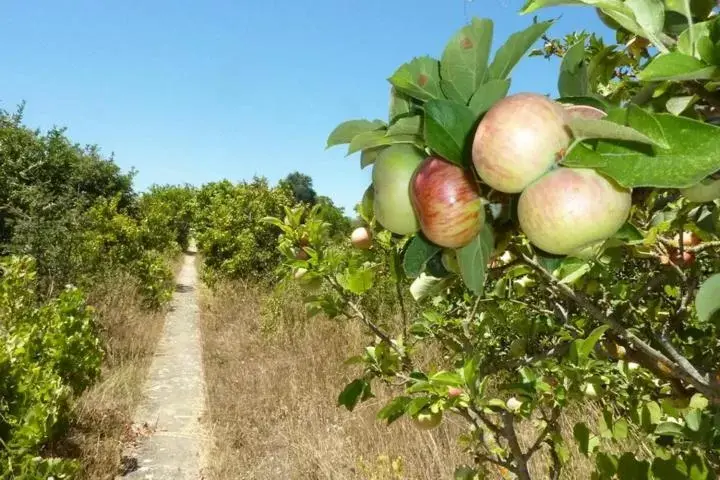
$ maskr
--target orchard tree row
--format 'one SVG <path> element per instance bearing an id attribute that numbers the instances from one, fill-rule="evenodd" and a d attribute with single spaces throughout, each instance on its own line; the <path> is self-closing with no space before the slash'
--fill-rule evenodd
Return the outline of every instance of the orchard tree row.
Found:
<path id="1" fill-rule="evenodd" d="M 546 33 L 557 21 L 534 21 L 524 30 L 514 33 L 491 55 L 494 21 L 475 17 L 449 40 L 440 59 L 421 55 L 400 66 L 391 76 L 389 118 L 344 121 L 329 136 L 327 146 L 348 145 L 347 155 L 360 153 L 360 168 L 372 168 L 372 181 L 357 209 L 365 224 L 344 240 L 332 240 L 327 222 L 302 206 L 264 221 L 280 228 L 285 274 L 305 286 L 308 311 L 363 323 L 373 341 L 348 363 L 360 364 L 363 373 L 340 393 L 337 402 L 351 410 L 371 397 L 378 381 L 395 387 L 397 395 L 377 413 L 388 424 L 408 416 L 421 430 L 434 428 L 451 414 L 467 425 L 459 441 L 473 461 L 456 469 L 456 479 L 471 480 L 499 474 L 505 478 L 560 478 L 570 458 L 569 441 L 595 465 L 593 479 L 711 479 L 720 471 L 720 129 L 720 19 L 712 1 L 608 0 L 529 0 L 521 13 L 564 4 L 591 6 L 616 33 L 615 45 L 585 31 L 554 39 Z M 512 68 L 526 56 L 562 57 L 555 98 L 540 92 L 510 93 Z M 576 423 L 570 432 L 562 431 L 560 419 L 570 407 L 592 401 L 603 413 Z M 367 299 L 385 294 L 393 284 L 399 316 L 378 316 Z M 431 367 L 419 360 L 429 348 L 440 349 L 443 361 Z M 531 441 L 519 438 L 519 428 L 534 430 Z M 409 305 L 404 300 L 408 291 L 416 301 Z"/>

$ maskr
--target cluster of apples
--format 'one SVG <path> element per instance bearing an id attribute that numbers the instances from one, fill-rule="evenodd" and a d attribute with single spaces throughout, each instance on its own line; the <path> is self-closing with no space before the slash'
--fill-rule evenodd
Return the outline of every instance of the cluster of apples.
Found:
<path id="1" fill-rule="evenodd" d="M 564 106 L 541 95 L 530 93 L 519 93 L 505 98 L 494 105 L 477 126 L 472 145 L 472 160 L 474 168 L 481 180 L 492 189 L 508 194 L 519 194 L 518 215 L 521 229 L 535 246 L 550 253 L 567 255 L 612 235 L 625 223 L 631 205 L 631 192 L 593 170 L 558 167 L 558 162 L 572 141 L 568 119 L 575 115 L 593 118 L 604 116 L 604 112 L 589 106 Z M 385 149 L 377 158 L 372 171 L 373 210 L 377 221 L 385 228 L 399 235 L 409 235 L 421 230 L 428 240 L 444 248 L 455 249 L 467 245 L 481 230 L 485 222 L 485 211 L 479 186 L 472 171 L 450 162 L 436 155 L 426 156 L 412 145 L 394 145 Z M 366 230 L 353 233 L 353 243 L 368 245 L 355 239 L 366 239 Z"/>

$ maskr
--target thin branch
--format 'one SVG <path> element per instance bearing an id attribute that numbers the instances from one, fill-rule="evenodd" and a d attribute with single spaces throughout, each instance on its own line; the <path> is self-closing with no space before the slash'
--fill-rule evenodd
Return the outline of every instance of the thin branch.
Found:
<path id="1" fill-rule="evenodd" d="M 525 459 L 529 460 L 532 455 L 540 448 L 545 440 L 547 435 L 556 428 L 556 423 L 559 417 L 561 412 L 560 408 L 556 407 L 552 410 L 552 415 L 550 419 L 546 419 L 547 424 L 543 430 L 538 436 L 535 442 L 525 454 Z"/>
<path id="2" fill-rule="evenodd" d="M 503 467 L 515 473 L 516 471 L 515 467 L 509 463 L 505 461 L 491 457 L 487 455 L 480 453 L 473 453 L 477 460 L 478 459 L 483 461 L 492 463 L 499 466 Z"/>
<path id="3" fill-rule="evenodd" d="M 720 248 L 720 241 L 708 241 L 695 246 L 687 247 L 685 249 L 686 252 L 692 253 L 696 253 L 712 248 Z"/>
<path id="4" fill-rule="evenodd" d="M 654 361 L 665 365 L 672 376 L 685 381 L 692 385 L 700 392 L 710 399 L 720 402 L 720 394 L 705 381 L 700 381 L 683 367 L 673 362 L 660 352 L 655 349 L 631 332 L 615 318 L 613 317 L 612 312 L 604 313 L 582 294 L 573 290 L 567 285 L 560 282 L 532 258 L 523 254 L 524 261 L 545 277 L 547 281 L 567 297 L 572 300 L 588 312 L 595 320 L 608 325 L 621 338 L 632 343 L 634 347 Z"/>
<path id="5" fill-rule="evenodd" d="M 506 438 L 517 467 L 517 475 L 520 480 L 531 480 L 526 458 L 519 443 L 514 426 L 514 417 L 509 411 L 502 414 L 503 422 L 503 436 Z"/>
<path id="6" fill-rule="evenodd" d="M 395 283 L 397 297 L 400 308 L 402 318 L 403 332 L 403 337 L 407 337 L 407 325 L 408 321 L 407 316 L 404 300 L 400 284 L 399 276 Z"/>

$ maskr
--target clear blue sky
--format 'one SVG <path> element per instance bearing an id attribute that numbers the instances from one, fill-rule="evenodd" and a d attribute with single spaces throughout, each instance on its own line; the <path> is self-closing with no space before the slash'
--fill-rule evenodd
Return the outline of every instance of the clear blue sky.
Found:
<path id="1" fill-rule="evenodd" d="M 200 183 L 225 178 L 239 180 L 262 174 L 274 182 L 296 169 L 311 176 L 318 193 L 329 196 L 349 213 L 370 181 L 370 167 L 361 172 L 357 156 L 345 158 L 344 146 L 324 150 L 327 136 L 337 123 L 350 118 L 387 118 L 389 77 L 400 64 L 424 53 L 439 57 L 448 38 L 472 16 L 489 17 L 495 21 L 494 50 L 511 33 L 528 26 L 533 18 L 517 14 L 523 0 L 302 0 L 194 0 L 137 0 L 115 1 L 79 0 L 27 1 L 1 2 L 0 21 L 4 44 L 0 68 L 0 107 L 11 111 L 23 100 L 27 100 L 25 123 L 32 127 L 67 126 L 70 138 L 82 144 L 98 144 L 105 154 L 115 153 L 116 162 L 123 168 L 137 167 L 136 187 L 141 190 L 153 183 Z M 523 60 L 514 73 L 512 91 L 556 92 L 557 64 L 538 57 Z M 550 34 L 559 35 L 582 27 L 607 33 L 590 8 L 568 7 L 539 11 L 540 20 L 563 15 Z"/>

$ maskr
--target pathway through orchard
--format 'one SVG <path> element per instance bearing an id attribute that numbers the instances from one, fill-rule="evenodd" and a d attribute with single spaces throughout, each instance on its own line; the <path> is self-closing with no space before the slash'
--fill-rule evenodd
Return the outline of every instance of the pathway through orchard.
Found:
<path id="1" fill-rule="evenodd" d="M 192 245 L 184 258 L 184 263 L 178 276 L 176 290 L 144 389 L 144 399 L 135 416 L 133 429 L 138 434 L 133 444 L 129 446 L 124 456 L 124 466 L 127 471 L 121 479 L 186 480 L 200 480 L 201 476 L 203 450 L 206 438 L 201 422 L 206 407 L 202 360 L 201 341 L 198 322 L 199 311 L 196 292 L 197 272 L 194 253 L 196 249 Z"/>

